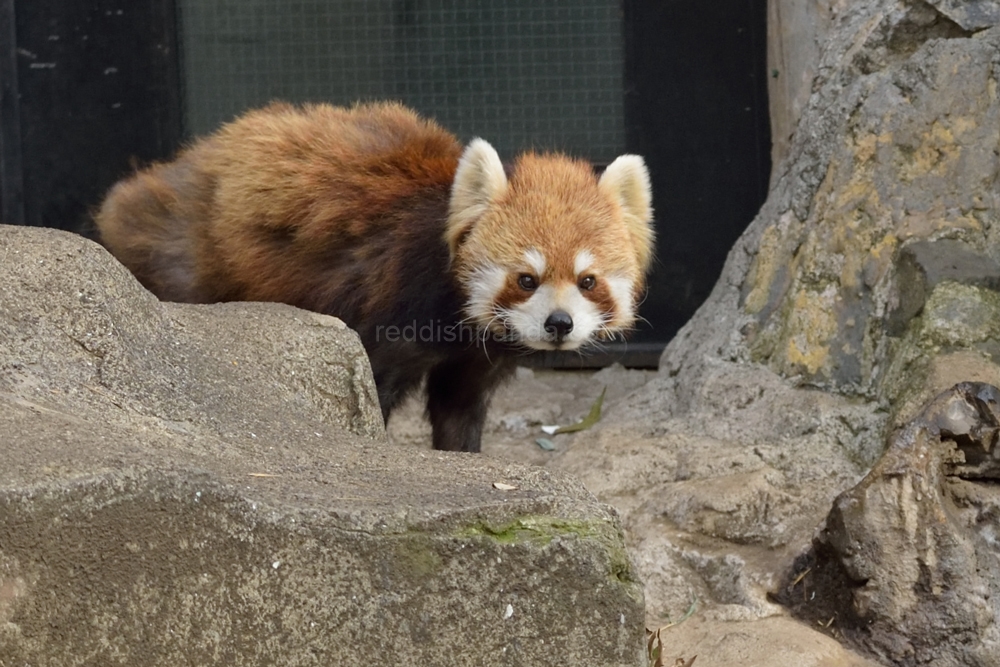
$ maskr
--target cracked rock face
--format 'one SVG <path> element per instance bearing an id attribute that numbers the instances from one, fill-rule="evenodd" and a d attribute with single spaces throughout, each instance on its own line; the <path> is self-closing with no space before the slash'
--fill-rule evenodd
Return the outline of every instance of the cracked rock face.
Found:
<path id="1" fill-rule="evenodd" d="M 895 665 L 1000 665 L 1000 636 L 996 622 L 1000 608 L 1000 560 L 997 555 L 1000 532 L 1000 390 L 991 385 L 965 382 L 940 395 L 892 437 L 888 451 L 860 484 L 838 496 L 813 549 L 796 564 L 786 579 L 780 598 L 803 618 L 817 622 L 835 619 L 841 636 Z"/>
<path id="2" fill-rule="evenodd" d="M 800 376 L 807 382 L 838 391 L 871 395 L 877 394 L 892 347 L 891 330 L 922 307 L 919 282 L 940 280 L 950 273 L 995 285 L 1000 276 L 997 267 L 997 149 L 1000 144 L 1000 102 L 997 91 L 997 31 L 969 36 L 925 6 L 915 6 L 893 26 L 880 21 L 868 39 L 880 34 L 880 47 L 860 50 L 871 59 L 854 65 L 862 72 L 883 66 L 843 87 L 837 100 L 844 105 L 840 135 L 830 139 L 829 158 L 807 209 L 782 211 L 776 223 L 763 230 L 754 261 L 742 286 L 744 311 L 753 317 L 745 330 L 751 357 L 785 376 Z M 950 254 L 955 260 L 945 267 L 928 256 Z"/>
<path id="3" fill-rule="evenodd" d="M 1000 7 L 992 1 L 865 0 L 827 3 L 829 23 L 808 97 L 783 163 L 776 168 L 768 201 L 733 250 L 710 298 L 665 350 L 658 377 L 608 409 L 603 425 L 578 437 L 552 464 L 573 473 L 622 512 L 647 586 L 647 613 L 676 620 L 698 598 L 704 619 L 747 620 L 783 613 L 785 574 L 811 548 L 813 538 L 836 498 L 841 523 L 855 520 L 840 494 L 889 462 L 881 458 L 890 434 L 910 421 L 935 395 L 965 380 L 1000 386 L 1000 59 Z M 856 616 L 816 613 L 809 624 L 842 639 L 865 624 L 872 639 L 854 644 L 885 659 L 933 664 L 990 664 L 994 629 L 991 572 L 982 567 L 984 545 L 992 544 L 990 486 L 972 477 L 990 457 L 967 450 L 963 461 L 909 475 L 909 487 L 888 473 L 867 505 L 902 542 L 882 541 L 878 558 L 863 551 L 858 570 L 825 587 L 813 570 L 809 593 L 823 590 L 834 610 L 852 609 Z M 882 559 L 882 568 L 897 568 L 904 592 L 896 596 L 892 580 L 857 595 L 840 584 L 861 582 Z M 933 541 L 930 570 L 920 565 L 917 538 Z M 965 497 L 932 506 L 936 483 Z M 934 641 L 944 647 L 951 663 L 929 660 Z M 901 513 L 896 505 L 916 495 L 912 513 Z M 923 614 L 941 625 L 933 632 L 918 620 Z M 742 664 L 772 664 L 764 653 Z M 687 640 L 683 623 L 669 630 Z M 807 579 L 793 590 L 800 603 Z"/>
<path id="4" fill-rule="evenodd" d="M 277 304 L 243 303 L 203 305 L 159 303 L 101 247 L 63 231 L 0 226 L 0 666 L 131 665 L 359 665 L 377 663 L 390 652 L 393 665 L 511 665 L 586 664 L 632 667 L 643 665 L 643 596 L 615 514 L 573 480 L 480 456 L 426 452 L 387 443 L 369 366 L 358 336 L 336 319 Z"/>

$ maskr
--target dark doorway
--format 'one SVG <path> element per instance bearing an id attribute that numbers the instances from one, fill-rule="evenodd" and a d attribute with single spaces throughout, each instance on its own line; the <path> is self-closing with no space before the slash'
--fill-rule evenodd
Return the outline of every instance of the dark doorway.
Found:
<path id="1" fill-rule="evenodd" d="M 1 107 L 5 141 L 3 145 L 4 178 L 5 221 L 86 232 L 89 209 L 99 203 L 108 186 L 139 164 L 169 156 L 177 147 L 181 136 L 174 0 L 95 0 L 72 2 L 61 0 L 0 0 L 7 5 L 5 14 L 14 18 L 14 30 L 0 36 L 3 57 L 15 78 L 3 83 L 16 87 L 15 98 Z M 15 207 L 13 199 L 20 199 L 24 204 Z"/>
<path id="2" fill-rule="evenodd" d="M 625 3 L 625 105 L 627 148 L 644 156 L 651 172 L 658 237 L 657 261 L 643 313 L 652 325 L 639 332 L 638 341 L 668 341 L 707 297 L 714 285 L 729 251 L 766 199 L 770 169 L 770 130 L 767 99 L 766 62 L 766 0 L 632 0 Z"/>

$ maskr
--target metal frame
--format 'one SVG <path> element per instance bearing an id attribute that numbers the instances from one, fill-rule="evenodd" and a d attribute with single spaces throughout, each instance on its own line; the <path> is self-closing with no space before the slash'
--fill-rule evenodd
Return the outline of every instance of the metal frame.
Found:
<path id="1" fill-rule="evenodd" d="M 24 200 L 23 171 L 17 53 L 15 0 L 0 0 L 0 223 L 17 225 L 24 224 Z"/>

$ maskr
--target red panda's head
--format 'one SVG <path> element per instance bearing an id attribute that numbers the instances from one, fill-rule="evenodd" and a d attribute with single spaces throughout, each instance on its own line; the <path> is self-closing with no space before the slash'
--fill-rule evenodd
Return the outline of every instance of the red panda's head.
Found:
<path id="1" fill-rule="evenodd" d="M 509 180 L 495 150 L 484 140 L 476 139 L 466 148 L 459 163 L 452 188 L 446 237 L 455 274 L 466 296 L 465 313 L 468 322 L 534 349 L 575 349 L 590 342 L 606 339 L 633 327 L 637 306 L 645 287 L 645 275 L 652 260 L 653 242 L 651 195 L 647 170 L 641 156 L 620 155 L 598 179 L 589 164 L 556 154 L 525 153 L 514 163 Z"/>

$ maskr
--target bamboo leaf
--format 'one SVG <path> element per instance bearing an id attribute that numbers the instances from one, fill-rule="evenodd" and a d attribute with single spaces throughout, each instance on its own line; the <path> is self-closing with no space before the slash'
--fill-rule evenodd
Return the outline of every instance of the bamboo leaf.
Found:
<path id="1" fill-rule="evenodd" d="M 590 428 L 600 420 L 601 416 L 602 405 L 605 397 L 606 390 L 605 386 L 586 417 L 578 423 L 566 426 L 559 427 L 555 432 L 555 434 L 576 432 L 586 430 Z"/>

